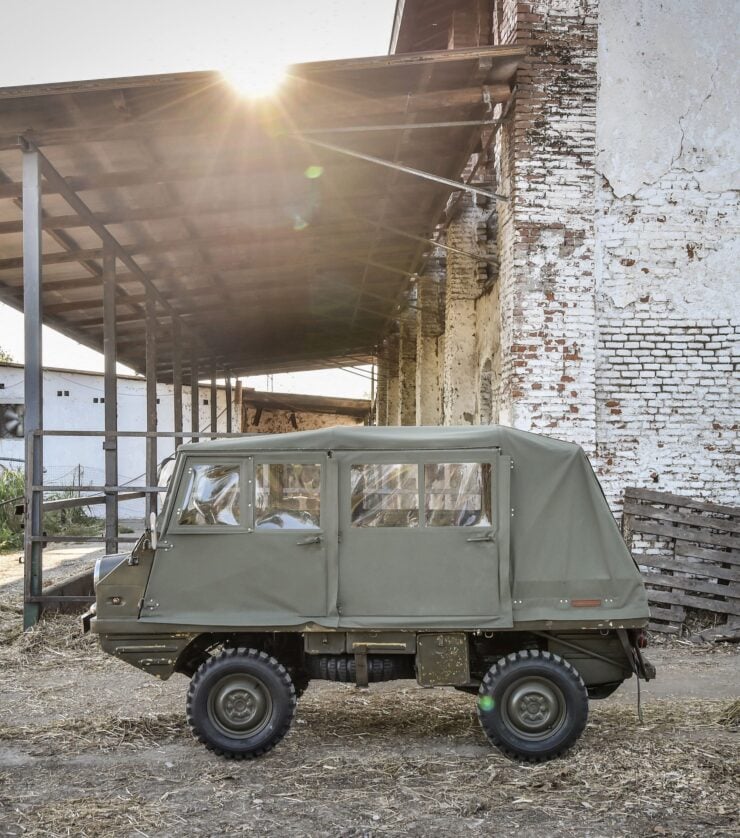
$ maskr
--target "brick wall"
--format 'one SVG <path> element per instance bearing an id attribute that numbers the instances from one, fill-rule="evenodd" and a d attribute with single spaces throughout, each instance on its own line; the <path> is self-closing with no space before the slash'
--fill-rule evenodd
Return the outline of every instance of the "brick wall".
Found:
<path id="1" fill-rule="evenodd" d="M 687 172 L 671 171 L 657 182 L 623 198 L 616 197 L 604 178 L 599 193 L 597 296 L 599 335 L 597 353 L 597 468 L 608 496 L 615 502 L 627 483 L 729 503 L 738 501 L 738 428 L 740 424 L 740 379 L 737 374 L 740 327 L 735 299 L 728 286 L 723 294 L 721 277 L 736 277 L 737 263 L 724 265 L 729 242 L 738 238 L 737 195 L 730 191 L 707 196 Z"/>
<path id="2" fill-rule="evenodd" d="M 504 152 L 500 187 L 512 200 L 501 219 L 501 248 L 500 296 L 502 329 L 500 419 L 516 427 L 548 433 L 580 443 L 591 453 L 595 444 L 595 324 L 593 258 L 594 236 L 594 175 L 596 84 L 596 3 L 567 0 L 520 3 L 504 1 L 500 41 L 528 45 L 531 55 L 518 74 L 515 109 L 501 140 Z"/>
<path id="3" fill-rule="evenodd" d="M 465 232 L 467 249 L 484 246 L 498 254 L 498 278 L 490 291 L 482 287 L 475 303 L 475 354 L 460 381 L 476 391 L 475 422 L 495 421 L 581 443 L 592 458 L 612 507 L 618 512 L 624 487 L 633 484 L 735 505 L 740 502 L 738 436 L 740 389 L 737 368 L 740 327 L 740 210 L 737 147 L 740 83 L 732 56 L 740 6 L 728 14 L 684 0 L 669 4 L 646 4 L 640 0 L 496 0 L 492 27 L 494 42 L 526 45 L 531 54 L 518 73 L 516 101 L 496 139 L 488 184 L 511 199 L 496 205 L 496 229 L 487 245 L 476 241 L 472 212 Z M 664 48 L 668 30 L 673 48 Z"/>
<path id="4" fill-rule="evenodd" d="M 601 0 L 598 61 L 600 81 L 597 121 L 595 274 L 598 333 L 596 374 L 597 455 L 594 461 L 609 499 L 617 508 L 624 486 L 635 485 L 731 504 L 740 503 L 738 435 L 740 388 L 737 372 L 740 320 L 738 269 L 740 262 L 740 177 L 737 166 L 738 102 L 737 64 L 731 60 L 739 17 L 737 6 L 723 10 L 682 0 L 667 5 Z M 670 32 L 671 50 L 665 50 L 666 32 Z"/>

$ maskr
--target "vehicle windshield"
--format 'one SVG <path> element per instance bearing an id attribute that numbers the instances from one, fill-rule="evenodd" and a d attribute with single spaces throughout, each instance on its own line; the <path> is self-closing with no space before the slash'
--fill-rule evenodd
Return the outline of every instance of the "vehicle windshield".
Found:
<path id="1" fill-rule="evenodd" d="M 170 494 L 172 477 L 174 473 L 176 462 L 176 453 L 173 453 L 159 463 L 157 471 L 157 485 L 161 487 L 166 487 L 167 491 L 159 494 L 158 508 L 161 514 L 167 505 Z"/>

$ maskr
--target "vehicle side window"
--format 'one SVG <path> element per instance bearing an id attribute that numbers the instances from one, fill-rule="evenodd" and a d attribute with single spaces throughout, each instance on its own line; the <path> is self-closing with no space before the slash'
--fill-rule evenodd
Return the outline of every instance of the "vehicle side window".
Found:
<path id="1" fill-rule="evenodd" d="M 189 480 L 183 504 L 178 517 L 178 525 L 215 525 L 236 526 L 240 525 L 240 465 L 210 464 L 192 465 L 189 471 Z"/>
<path id="2" fill-rule="evenodd" d="M 425 521 L 427 526 L 490 526 L 492 521 L 491 506 L 491 465 L 487 463 L 440 463 L 424 465 L 425 503 Z"/>
<path id="3" fill-rule="evenodd" d="M 321 479 L 321 465 L 315 464 L 256 463 L 255 468 L 255 530 L 288 530 L 299 529 L 316 530 L 320 529 Z"/>
<path id="4" fill-rule="evenodd" d="M 356 527 L 417 527 L 419 523 L 419 503 L 418 464 L 364 464 L 351 466 L 351 526 Z"/>

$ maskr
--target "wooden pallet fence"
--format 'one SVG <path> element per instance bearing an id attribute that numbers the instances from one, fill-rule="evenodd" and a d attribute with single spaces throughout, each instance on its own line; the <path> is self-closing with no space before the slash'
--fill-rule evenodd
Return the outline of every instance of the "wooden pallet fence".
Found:
<path id="1" fill-rule="evenodd" d="M 715 615 L 717 623 L 724 623 L 730 628 L 740 631 L 740 508 L 711 503 L 677 495 L 639 488 L 627 488 L 625 492 L 622 529 L 625 540 L 642 569 L 648 591 L 651 615 L 650 630 L 678 634 L 687 616 L 687 609 L 709 612 Z M 633 546 L 636 541 L 647 542 L 656 546 L 654 551 L 646 552 Z"/>

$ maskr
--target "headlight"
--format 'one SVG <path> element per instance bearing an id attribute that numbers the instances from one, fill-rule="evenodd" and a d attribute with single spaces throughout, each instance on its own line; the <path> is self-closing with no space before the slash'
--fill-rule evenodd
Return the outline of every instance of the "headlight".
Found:
<path id="1" fill-rule="evenodd" d="M 93 578 L 94 589 L 96 589 L 101 580 L 107 576 L 120 565 L 128 560 L 129 554 L 114 554 L 110 555 L 106 555 L 98 559 L 95 564 Z"/>

